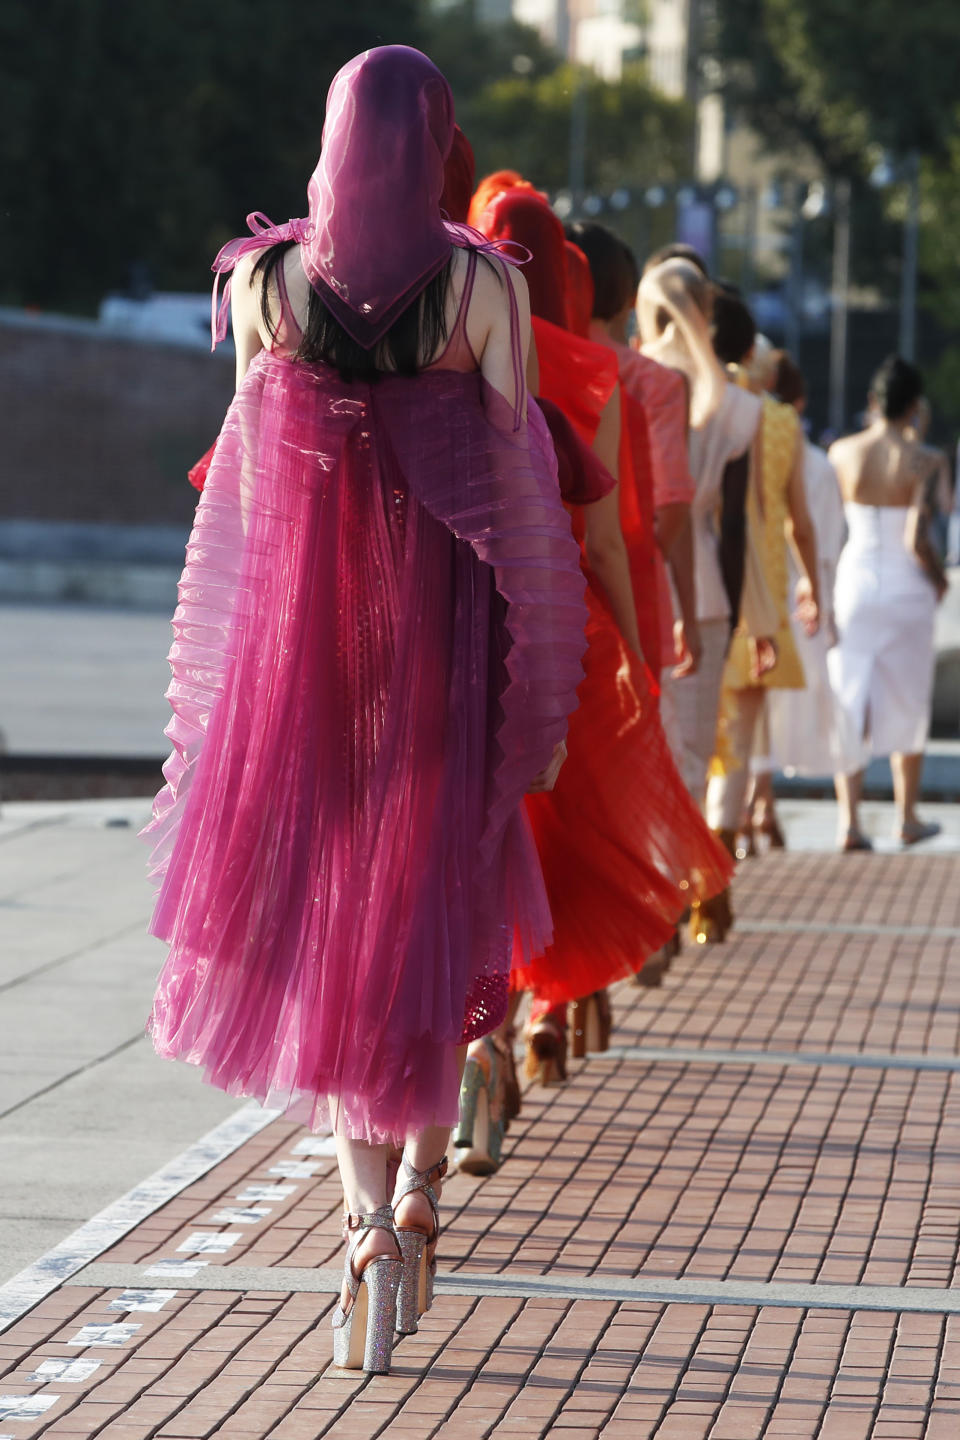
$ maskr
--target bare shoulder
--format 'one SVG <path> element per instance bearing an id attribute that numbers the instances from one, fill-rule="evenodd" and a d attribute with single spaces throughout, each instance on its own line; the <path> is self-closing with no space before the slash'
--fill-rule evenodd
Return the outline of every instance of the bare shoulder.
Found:
<path id="1" fill-rule="evenodd" d="M 860 454 L 864 448 L 866 438 L 864 434 L 854 434 L 837 439 L 830 445 L 828 453 L 830 459 L 835 465 L 842 464 Z"/>
<path id="2" fill-rule="evenodd" d="M 237 262 L 233 272 L 233 284 L 235 292 L 244 291 L 252 287 L 254 280 L 254 267 L 264 253 L 264 249 L 247 253 L 241 256 Z"/>
<path id="3" fill-rule="evenodd" d="M 507 301 L 510 287 L 516 297 L 522 313 L 523 308 L 529 309 L 528 286 L 520 268 L 505 261 L 495 254 L 480 253 L 478 257 L 474 288 L 478 300 L 495 308 L 504 306 Z"/>
<path id="4" fill-rule="evenodd" d="M 493 349 L 509 352 L 513 330 L 513 314 L 517 317 L 523 351 L 526 355 L 530 329 L 530 308 L 526 281 L 516 268 L 494 255 L 478 254 L 473 289 L 466 318 L 467 336 L 474 353 L 481 361 L 482 368 L 486 369 Z"/>

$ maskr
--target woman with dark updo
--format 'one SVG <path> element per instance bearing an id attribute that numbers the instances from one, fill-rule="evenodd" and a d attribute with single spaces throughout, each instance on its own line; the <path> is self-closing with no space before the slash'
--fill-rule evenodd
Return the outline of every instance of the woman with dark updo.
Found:
<path id="1" fill-rule="evenodd" d="M 841 772 L 836 777 L 843 850 L 872 849 L 860 828 L 858 810 L 863 770 L 870 756 L 890 755 L 901 842 L 907 846 L 936 835 L 940 826 L 924 823 L 915 812 L 930 714 L 934 669 L 934 620 L 936 604 L 947 588 L 942 564 L 927 534 L 939 466 L 911 432 L 924 391 L 919 371 L 901 357 L 891 356 L 882 364 L 871 385 L 869 419 L 865 430 L 836 442 L 829 452 L 842 488 L 849 534 L 836 575 L 835 615 L 839 638 L 829 657 L 830 675 L 840 712 Z"/>

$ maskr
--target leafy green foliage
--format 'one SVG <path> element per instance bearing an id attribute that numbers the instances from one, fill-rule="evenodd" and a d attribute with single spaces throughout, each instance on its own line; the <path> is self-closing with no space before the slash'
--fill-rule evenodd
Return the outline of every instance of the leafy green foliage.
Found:
<path id="1" fill-rule="evenodd" d="M 278 222 L 305 211 L 305 185 L 319 152 L 326 92 L 333 74 L 351 55 L 380 43 L 412 43 L 430 52 L 452 83 L 459 117 L 475 146 L 480 172 L 507 165 L 523 168 L 541 187 L 561 186 L 567 178 L 573 74 L 529 27 L 479 25 L 469 2 L 436 13 L 422 0 L 355 0 L 343 5 L 313 0 L 170 0 L 162 4 L 102 0 L 0 0 L 0 157 L 4 303 L 91 310 L 106 291 L 126 288 L 134 275 L 162 289 L 202 289 L 211 259 L 223 241 L 242 231 L 245 213 L 256 207 Z M 588 184 L 607 188 L 680 174 L 690 121 L 683 107 L 656 95 L 635 75 L 618 87 L 588 80 Z"/>
<path id="2" fill-rule="evenodd" d="M 956 100 L 956 59 L 960 45 L 960 8 L 950 0 L 930 0 L 910 6 L 894 0 L 717 0 L 713 49 L 727 69 L 727 91 L 761 132 L 778 145 L 789 139 L 811 145 L 832 172 L 861 168 L 868 147 L 883 147 L 901 155 L 915 148 L 928 154 L 945 154 Z"/>
<path id="3" fill-rule="evenodd" d="M 420 0 L 358 0 L 343 6 L 305 0 L 171 0 L 152 5 L 116 0 L 0 0 L 0 165 L 4 178 L 4 298 L 8 301 L 80 308 L 127 282 L 131 266 L 145 267 L 159 286 L 196 290 L 219 244 L 242 228 L 245 213 L 256 206 L 278 220 L 303 212 L 305 183 L 319 150 L 326 90 L 336 69 L 350 56 L 376 43 L 423 43 Z"/>
<path id="4" fill-rule="evenodd" d="M 607 190 L 686 178 L 691 118 L 687 106 L 654 93 L 640 73 L 627 73 L 619 85 L 609 84 L 589 72 L 583 74 L 586 114 L 586 182 L 588 189 Z M 571 108 L 577 77 L 573 68 L 565 64 L 549 74 L 536 77 L 510 77 L 485 87 L 463 107 L 463 123 L 476 148 L 479 175 L 504 166 L 517 169 L 540 187 L 553 191 L 568 183 Z"/>

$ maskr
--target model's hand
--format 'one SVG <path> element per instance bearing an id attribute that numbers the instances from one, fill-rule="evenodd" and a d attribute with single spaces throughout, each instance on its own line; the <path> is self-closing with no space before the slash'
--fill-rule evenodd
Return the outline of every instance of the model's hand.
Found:
<path id="1" fill-rule="evenodd" d="M 555 746 L 552 758 L 547 767 L 535 777 L 528 787 L 528 793 L 532 794 L 550 791 L 554 788 L 561 769 L 567 757 L 567 747 L 565 741 L 561 741 Z"/>
<path id="2" fill-rule="evenodd" d="M 797 582 L 795 593 L 796 606 L 795 615 L 807 635 L 812 637 L 817 633 L 820 624 L 819 609 L 810 581 L 807 577 L 803 575 Z"/>
<path id="3" fill-rule="evenodd" d="M 677 679 L 694 674 L 698 670 L 702 656 L 702 641 L 697 621 L 686 623 L 681 619 L 674 623 L 674 647 L 677 663 L 672 673 Z"/>
<path id="4" fill-rule="evenodd" d="M 778 658 L 777 644 L 773 637 L 750 638 L 751 665 L 750 670 L 751 678 L 754 683 L 758 682 L 764 675 L 775 668 Z"/>

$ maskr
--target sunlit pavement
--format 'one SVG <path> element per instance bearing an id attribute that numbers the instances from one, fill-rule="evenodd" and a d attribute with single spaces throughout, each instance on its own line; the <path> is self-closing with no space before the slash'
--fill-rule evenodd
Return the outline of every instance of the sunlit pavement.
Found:
<path id="1" fill-rule="evenodd" d="M 3 866 L 4 982 L 17 997 L 18 1062 L 5 1068 L 0 1163 L 17 1202 L 5 1228 L 42 1218 L 49 1197 L 81 1188 L 95 1221 L 23 1231 L 0 1295 L 0 1434 L 14 1436 L 180 1437 L 544 1436 L 746 1440 L 750 1436 L 954 1440 L 960 1432 L 960 1295 L 956 1288 L 960 1224 L 960 897 L 957 824 L 944 806 L 945 836 L 929 846 L 848 856 L 832 854 L 834 807 L 786 801 L 782 807 L 791 849 L 742 864 L 735 895 L 739 929 L 724 946 L 686 947 L 658 991 L 618 986 L 611 1050 L 573 1064 L 566 1087 L 528 1090 L 499 1174 L 485 1180 L 454 1177 L 446 1188 L 438 1299 L 416 1335 L 397 1344 L 392 1375 L 370 1379 L 332 1369 L 329 1323 L 340 1262 L 340 1195 L 330 1141 L 201 1088 L 186 1067 L 163 1066 L 138 1037 L 160 949 L 141 937 L 149 900 L 133 830 L 147 809 L 142 801 L 92 806 L 7 806 L 0 833 Z M 878 837 L 892 830 L 891 806 L 866 812 Z M 180 1138 L 154 1132 L 166 1109 L 177 1112 Z M 45 1062 L 27 1074 L 31 1044 Z"/>

